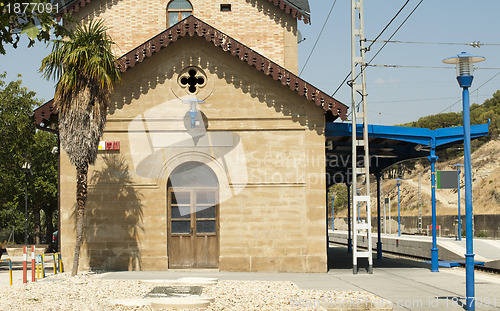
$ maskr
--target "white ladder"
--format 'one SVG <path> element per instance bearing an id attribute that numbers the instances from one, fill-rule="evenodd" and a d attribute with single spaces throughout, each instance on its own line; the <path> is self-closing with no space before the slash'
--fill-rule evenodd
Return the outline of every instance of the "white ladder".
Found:
<path id="1" fill-rule="evenodd" d="M 368 258 L 368 273 L 373 273 L 371 220 L 370 193 L 370 172 L 369 168 L 370 162 L 368 139 L 367 106 L 366 98 L 367 96 L 365 70 L 367 65 L 365 59 L 365 54 L 366 50 L 365 46 L 363 0 L 351 0 L 351 76 L 352 78 L 350 82 L 352 103 L 351 107 L 352 119 L 352 126 L 351 130 L 352 134 L 352 182 L 353 232 L 353 273 L 358 274 L 358 258 Z M 363 251 L 358 250 L 358 233 L 363 233 L 366 232 L 368 245 L 367 250 Z M 357 187 L 357 179 L 359 175 L 365 175 L 365 183 L 364 194 L 358 195 L 356 191 Z M 362 203 L 366 208 L 366 219 L 358 220 L 358 213 L 357 209 L 358 203 Z M 358 163 L 357 152 L 357 148 L 364 150 L 364 159 Z M 358 139 L 357 134 L 357 123 L 362 124 L 363 134 L 362 138 Z M 361 96 L 361 108 L 358 112 L 357 98 Z M 356 83 L 357 77 L 361 77 L 361 83 Z M 356 73 L 356 69 L 359 69 L 359 73 Z"/>

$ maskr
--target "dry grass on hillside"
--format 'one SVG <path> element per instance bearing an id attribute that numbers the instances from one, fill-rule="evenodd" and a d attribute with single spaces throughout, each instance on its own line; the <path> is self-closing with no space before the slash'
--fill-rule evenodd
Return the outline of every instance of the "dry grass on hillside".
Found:
<path id="1" fill-rule="evenodd" d="M 492 140 L 482 146 L 472 154 L 473 200 L 474 214 L 500 214 L 500 140 Z M 421 176 L 421 191 L 423 215 L 431 215 L 431 188 L 430 165 L 423 167 L 420 164 L 410 175 L 406 175 L 400 185 L 401 215 L 418 215 L 418 185 L 419 173 Z M 457 190 L 451 190 L 437 189 L 436 193 L 437 215 L 453 215 L 457 213 L 458 199 Z M 397 188 L 395 180 L 384 180 L 382 183 L 382 198 L 386 197 L 390 197 L 391 201 L 392 210 L 397 212 Z M 451 165 L 459 163 L 463 164 L 463 158 L 459 161 L 455 160 L 436 163 L 436 170 L 455 170 Z M 464 190 L 464 175 L 462 169 L 461 178 L 461 214 L 465 215 Z M 372 179 L 371 191 L 372 193 L 372 211 L 376 211 L 376 185 Z M 344 216 L 348 212 L 344 210 L 339 213 L 339 216 Z"/>

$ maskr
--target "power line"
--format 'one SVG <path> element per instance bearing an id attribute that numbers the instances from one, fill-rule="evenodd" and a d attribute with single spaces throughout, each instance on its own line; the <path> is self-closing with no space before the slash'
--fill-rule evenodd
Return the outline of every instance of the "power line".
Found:
<path id="1" fill-rule="evenodd" d="M 396 14 L 383 29 L 376 38 L 377 40 L 389 26 L 395 19 L 409 2 L 409 0 L 401 7 L 401 8 Z M 410 13 L 408 16 L 390 37 L 389 40 L 391 39 L 409 18 L 418 7 L 424 1 L 422 0 L 417 4 L 417 5 Z M 350 75 L 351 75 L 352 71 L 350 71 L 343 80 L 332 95 L 332 97 L 335 96 L 335 95 L 344 84 L 347 80 Z M 380 52 L 385 46 L 388 43 L 385 43 L 379 50 L 373 58 L 367 63 L 365 67 L 361 69 L 360 73 L 358 74 L 354 80 L 357 78 L 370 63 Z M 373 43 L 367 48 L 367 52 L 373 44 Z"/>
<path id="2" fill-rule="evenodd" d="M 400 100 L 382 101 L 371 101 L 371 103 L 391 103 L 410 102 L 417 102 L 426 101 L 443 100 L 456 99 L 457 97 L 456 95 L 455 97 L 451 97 L 435 98 L 417 99 L 404 99 Z"/>
<path id="3" fill-rule="evenodd" d="M 420 1 L 410 13 L 403 21 L 400 25 L 393 33 L 389 38 L 387 41 L 390 41 L 392 38 L 400 29 L 406 22 L 416 10 L 420 5 L 423 1 L 424 0 L 420 0 Z M 360 73 L 352 80 L 356 80 L 359 76 L 370 64 L 378 55 L 387 44 L 387 42 L 382 45 L 382 46 L 370 60 L 362 69 L 361 67 Z"/>
<path id="4" fill-rule="evenodd" d="M 380 64 L 368 64 L 367 66 L 373 67 L 384 68 L 424 68 L 443 69 L 455 69 L 455 68 L 448 66 L 427 66 L 407 65 L 398 65 Z"/>
<path id="5" fill-rule="evenodd" d="M 378 39 L 385 31 L 400 13 L 409 2 L 409 0 L 407 0 L 407 1 L 396 14 L 382 30 L 377 36 L 376 39 Z M 346 76 L 332 95 L 332 98 L 344 84 L 347 80 L 350 75 L 351 75 L 352 71 L 350 71 Z M 373 43 L 367 48 L 366 52 L 367 50 L 368 52 L 373 44 Z M 358 64 L 354 65 L 357 66 L 357 65 Z"/>
<path id="6" fill-rule="evenodd" d="M 388 40 L 384 40 L 378 41 L 377 39 L 379 38 L 377 38 L 373 40 L 365 40 L 368 42 L 372 42 L 372 46 L 375 43 L 380 42 L 389 43 L 410 44 L 424 44 L 445 45 L 459 45 L 470 46 L 476 48 L 478 48 L 482 46 L 500 46 L 500 44 L 492 43 L 494 44 L 486 43 L 482 43 L 479 41 L 474 41 L 470 43 L 466 43 L 444 42 L 426 42 L 410 41 Z"/>
<path id="7" fill-rule="evenodd" d="M 369 51 L 371 47 L 385 31 L 397 17 L 399 15 L 409 2 L 411 0 L 407 0 L 406 2 L 400 9 L 396 14 L 383 29 L 379 34 L 373 41 L 373 43 L 368 46 L 366 50 L 367 51 Z M 364 39 L 367 41 L 370 41 L 368 40 Z"/>
<path id="8" fill-rule="evenodd" d="M 335 0 L 330 10 L 326 19 L 318 36 L 309 55 L 300 72 L 299 76 L 302 75 L 302 74 L 310 59 L 321 36 L 325 27 L 334 8 L 337 1 L 338 0 Z"/>
<path id="9" fill-rule="evenodd" d="M 472 94 L 477 91 L 486 84 L 490 82 L 492 80 L 499 75 L 500 75 L 500 71 L 488 80 L 471 92 L 469 93 Z M 442 113 L 447 110 L 451 108 L 462 101 L 462 99 L 460 99 L 453 104 L 448 107 L 440 112 L 438 113 Z"/>
<path id="10" fill-rule="evenodd" d="M 446 66 L 430 66 L 410 65 L 400 65 L 380 64 L 368 64 L 367 66 L 373 67 L 384 68 L 422 68 L 443 69 L 451 69 L 455 70 L 455 68 L 454 67 Z M 478 67 L 474 67 L 474 70 L 500 70 L 500 68 L 494 68 Z"/>

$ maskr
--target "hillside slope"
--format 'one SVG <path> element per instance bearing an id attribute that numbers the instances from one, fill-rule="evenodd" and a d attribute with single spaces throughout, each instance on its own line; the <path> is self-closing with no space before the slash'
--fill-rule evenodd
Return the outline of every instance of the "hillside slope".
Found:
<path id="1" fill-rule="evenodd" d="M 473 200 L 473 208 L 475 214 L 500 214 L 500 140 L 491 140 L 482 146 L 472 154 Z M 412 171 L 411 175 L 407 174 L 401 182 L 400 188 L 401 212 L 402 215 L 418 215 L 418 185 L 419 173 L 421 176 L 421 185 L 422 211 L 423 215 L 431 215 L 431 188 L 430 165 L 427 161 L 424 166 L 418 164 L 416 169 Z M 436 193 L 437 215 L 453 215 L 457 213 L 458 201 L 457 190 L 451 190 L 437 189 Z M 397 210 L 397 188 L 395 180 L 384 180 L 382 183 L 382 192 L 381 197 L 391 197 L 392 210 Z M 451 165 L 459 163 L 463 164 L 463 158 L 453 160 L 444 162 L 437 161 L 436 166 L 436 170 L 455 170 Z M 465 215 L 464 190 L 464 176 L 462 168 L 461 179 L 461 214 Z M 376 184 L 373 182 L 371 186 L 372 196 L 372 210 L 376 211 Z"/>

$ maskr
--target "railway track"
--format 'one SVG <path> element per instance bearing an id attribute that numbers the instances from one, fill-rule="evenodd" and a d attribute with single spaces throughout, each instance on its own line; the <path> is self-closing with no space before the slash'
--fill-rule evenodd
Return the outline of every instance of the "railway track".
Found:
<path id="1" fill-rule="evenodd" d="M 426 261 L 431 260 L 431 258 L 404 254 L 396 252 L 387 251 L 383 251 L 384 256 L 385 255 L 389 255 L 395 258 L 401 258 L 420 261 Z M 483 266 L 475 265 L 473 270 L 485 272 L 493 274 L 500 274 L 500 269 L 499 269 L 492 267 L 487 267 Z M 330 242 L 330 244 L 337 245 L 347 246 L 347 243 Z M 460 268 L 465 268 L 465 264 L 460 264 Z M 374 254 L 376 257 L 376 249 L 374 249 Z M 358 246 L 360 248 L 364 248 L 359 246 Z"/>

